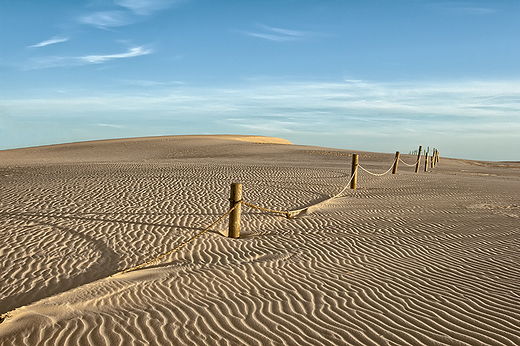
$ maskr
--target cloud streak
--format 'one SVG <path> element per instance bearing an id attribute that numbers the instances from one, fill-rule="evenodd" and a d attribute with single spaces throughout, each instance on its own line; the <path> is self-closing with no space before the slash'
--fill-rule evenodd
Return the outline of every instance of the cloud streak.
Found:
<path id="1" fill-rule="evenodd" d="M 138 93 L 127 98 L 116 96 L 100 97 L 94 104 L 100 104 L 99 100 L 105 99 L 111 110 L 132 108 L 138 110 L 159 110 L 181 109 L 206 115 L 206 111 L 220 110 L 225 111 L 235 111 L 241 114 L 258 111 L 271 117 L 295 117 L 300 120 L 319 119 L 326 122 L 331 118 L 363 121 L 376 120 L 381 122 L 426 119 L 447 121 L 469 119 L 478 119 L 492 123 L 500 119 L 508 119 L 516 121 L 520 110 L 520 83 L 512 81 L 498 82 L 489 82 L 415 83 L 374 83 L 368 82 L 348 83 L 288 83 L 252 85 L 228 89 L 188 88 L 181 85 L 175 86 L 167 85 L 153 96 Z M 126 53 L 109 55 L 96 55 L 79 58 L 84 62 L 99 63 L 114 59 L 131 57 L 145 54 L 146 50 L 139 47 Z M 72 100 L 65 101 L 49 100 L 44 103 L 65 105 Z M 91 100 L 95 98 L 85 98 L 80 101 Z"/>
<path id="2" fill-rule="evenodd" d="M 172 7 L 188 0 L 116 0 L 115 3 L 120 6 L 128 9 L 132 11 L 138 15 L 147 16 L 151 15 L 155 12 L 167 9 Z"/>
<path id="3" fill-rule="evenodd" d="M 125 52 L 116 54 L 95 55 L 91 55 L 72 57 L 61 57 L 57 56 L 33 59 L 24 67 L 29 70 L 47 68 L 69 66 L 79 66 L 91 64 L 99 64 L 108 62 L 112 60 L 130 58 L 152 54 L 153 52 L 152 48 L 147 48 L 143 46 L 134 47 Z"/>
<path id="4" fill-rule="evenodd" d="M 451 13 L 457 14 L 478 15 L 487 15 L 496 13 L 497 11 L 495 8 L 479 6 L 474 5 L 470 3 L 464 2 L 441 2 L 439 3 L 431 3 L 426 5 L 429 7 L 439 9 L 446 12 Z"/>
<path id="5" fill-rule="evenodd" d="M 101 12 L 97 12 L 87 15 L 80 17 L 79 21 L 84 24 L 90 25 L 94 26 L 98 28 L 103 28 L 125 26 L 135 22 L 135 19 L 132 14 L 125 11 L 103 11 Z"/>
<path id="6" fill-rule="evenodd" d="M 284 42 L 302 40 L 313 36 L 313 34 L 309 32 L 300 31 L 292 30 L 261 25 L 260 27 L 265 30 L 262 32 L 244 32 L 249 36 L 261 38 L 277 42 Z"/>
<path id="7" fill-rule="evenodd" d="M 90 25 L 102 29 L 107 29 L 111 27 L 118 27 L 133 24 L 140 21 L 144 18 L 152 15 L 159 11 L 168 9 L 180 3 L 188 1 L 189 0 L 116 0 L 115 3 L 116 7 L 112 10 L 95 12 L 79 17 L 79 23 Z"/>
<path id="8" fill-rule="evenodd" d="M 56 36 L 48 40 L 43 41 L 34 45 L 28 46 L 28 48 L 38 48 L 54 44 L 59 43 L 66 42 L 71 38 L 67 37 L 62 37 Z"/>
<path id="9" fill-rule="evenodd" d="M 153 49 L 145 49 L 143 46 L 139 47 L 130 48 L 127 52 L 118 54 L 104 55 L 92 55 L 74 58 L 78 61 L 88 63 L 97 64 L 106 62 L 111 60 L 118 59 L 135 57 L 145 55 L 151 54 Z"/>

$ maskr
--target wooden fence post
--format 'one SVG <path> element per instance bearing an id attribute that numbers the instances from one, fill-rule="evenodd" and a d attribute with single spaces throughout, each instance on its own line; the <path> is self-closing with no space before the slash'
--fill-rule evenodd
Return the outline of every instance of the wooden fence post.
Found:
<path id="1" fill-rule="evenodd" d="M 428 172 L 428 162 L 429 150 L 429 146 L 428 149 L 425 155 L 425 166 L 424 171 L 427 172 Z"/>
<path id="2" fill-rule="evenodd" d="M 396 151 L 395 160 L 392 172 L 392 174 L 396 174 L 399 160 L 400 156 L 400 152 L 398 151 Z"/>
<path id="3" fill-rule="evenodd" d="M 351 189 L 356 189 L 357 179 L 358 158 L 358 154 L 353 154 L 352 159 L 352 170 L 351 177 L 352 175 L 351 184 Z"/>
<path id="4" fill-rule="evenodd" d="M 432 170 L 435 166 L 435 155 L 436 149 L 434 148 L 432 153 L 431 160 L 430 165 L 431 163 L 431 165 Z"/>
<path id="5" fill-rule="evenodd" d="M 415 173 L 418 173 L 420 165 L 420 161 L 422 149 L 422 146 L 419 146 L 418 155 L 415 169 Z"/>
<path id="6" fill-rule="evenodd" d="M 231 183 L 230 202 L 230 208 L 233 208 L 238 202 L 238 206 L 233 210 L 229 216 L 229 230 L 228 237 L 235 238 L 239 238 L 240 234 L 240 218 L 241 210 L 242 190 L 242 184 L 238 183 Z"/>

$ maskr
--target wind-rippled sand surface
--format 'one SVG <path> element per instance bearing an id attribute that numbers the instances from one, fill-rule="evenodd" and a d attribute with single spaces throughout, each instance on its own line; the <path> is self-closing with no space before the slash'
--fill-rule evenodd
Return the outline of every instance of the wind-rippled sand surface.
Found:
<path id="1" fill-rule="evenodd" d="M 10 312 L 0 326 L 0 345 L 520 345 L 520 164 L 480 162 L 444 159 L 430 172 L 415 174 L 413 168 L 400 164 L 398 174 L 376 177 L 360 171 L 357 190 L 347 190 L 343 197 L 327 202 L 292 220 L 243 207 L 241 239 L 227 238 L 227 219 L 206 234 L 154 265 L 114 277 L 110 275 L 158 256 L 197 234 L 229 209 L 229 187 L 232 182 L 242 182 L 245 201 L 273 209 L 299 209 L 336 195 L 349 180 L 352 151 L 277 144 L 277 140 L 246 137 L 180 136 L 78 143 L 45 147 L 0 151 L 0 313 Z M 359 165 L 380 174 L 390 167 L 395 155 L 360 152 Z M 403 160 L 413 164 L 415 157 L 402 155 Z"/>

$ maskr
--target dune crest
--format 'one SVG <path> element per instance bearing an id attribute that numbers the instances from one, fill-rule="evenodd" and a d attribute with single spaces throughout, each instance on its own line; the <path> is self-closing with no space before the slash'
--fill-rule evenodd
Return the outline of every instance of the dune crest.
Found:
<path id="1" fill-rule="evenodd" d="M 288 145 L 292 144 L 291 142 L 285 139 L 275 137 L 255 136 L 235 136 L 221 135 L 223 136 L 219 136 L 223 139 L 228 139 L 249 142 L 253 143 L 266 144 L 284 144 Z"/>

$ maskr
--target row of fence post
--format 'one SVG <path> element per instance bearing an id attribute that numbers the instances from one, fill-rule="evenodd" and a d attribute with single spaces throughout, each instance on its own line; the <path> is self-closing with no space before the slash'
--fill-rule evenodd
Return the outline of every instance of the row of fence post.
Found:
<path id="1" fill-rule="evenodd" d="M 433 148 L 432 154 L 433 155 L 429 156 L 429 148 L 430 150 L 429 146 L 425 153 L 425 160 L 424 171 L 427 172 L 428 170 L 428 165 L 430 162 L 430 167 L 433 168 L 435 167 L 439 160 L 439 151 L 435 148 Z M 419 172 L 421 155 L 422 151 L 422 146 L 419 146 L 418 154 L 415 169 L 415 173 Z"/>
<path id="2" fill-rule="evenodd" d="M 242 198 L 242 183 L 231 183 L 230 200 L 230 209 L 232 209 L 236 206 L 229 216 L 229 226 L 228 237 L 235 238 L 239 238 L 240 234 L 240 222 Z M 352 154 L 352 161 L 351 178 L 350 187 L 352 189 L 356 189 L 357 181 L 357 175 L 359 164 L 359 154 Z M 439 161 L 439 152 L 434 147 L 431 158 L 431 168 L 434 168 Z M 397 174 L 398 163 L 400 159 L 400 152 L 396 150 L 395 160 L 392 169 L 392 174 Z M 415 173 L 419 172 L 420 163 L 422 150 L 422 146 L 419 146 L 418 155 L 415 167 Z M 428 168 L 429 147 L 425 154 L 425 172 L 429 171 Z"/>

